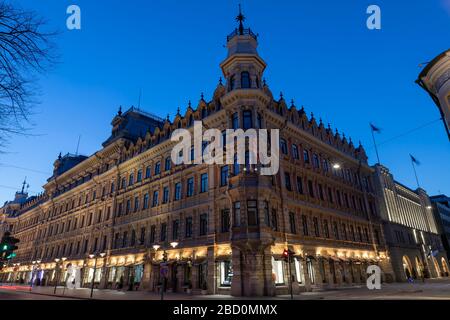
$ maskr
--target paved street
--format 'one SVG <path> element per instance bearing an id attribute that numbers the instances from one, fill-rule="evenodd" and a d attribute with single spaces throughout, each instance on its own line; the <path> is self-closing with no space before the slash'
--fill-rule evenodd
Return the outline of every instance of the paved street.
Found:
<path id="1" fill-rule="evenodd" d="M 369 290 L 365 287 L 360 287 L 346 288 L 316 292 L 309 292 L 294 296 L 295 300 L 358 300 L 362 299 L 377 300 L 418 299 L 450 299 L 450 279 L 443 280 L 427 280 L 425 283 L 419 282 L 411 284 L 407 283 L 384 284 L 381 290 Z M 21 285 L 11 286 L 7 284 L 0 285 L 0 300 L 28 300 L 69 299 L 89 299 L 90 293 L 90 289 L 83 289 L 71 290 L 58 287 L 56 292 L 56 296 L 53 295 L 54 287 L 34 287 L 31 292 L 29 287 Z M 94 290 L 94 299 L 109 300 L 159 300 L 161 295 L 148 292 L 133 292 L 110 290 Z M 171 300 L 198 300 L 202 299 L 223 300 L 240 299 L 225 295 L 220 295 L 208 296 L 166 293 L 164 299 Z M 270 298 L 275 300 L 282 299 L 288 299 L 291 297 L 286 295 Z"/>

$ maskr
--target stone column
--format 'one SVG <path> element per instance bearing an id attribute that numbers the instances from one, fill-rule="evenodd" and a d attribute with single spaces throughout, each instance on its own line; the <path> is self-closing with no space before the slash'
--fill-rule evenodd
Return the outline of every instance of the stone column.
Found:
<path id="1" fill-rule="evenodd" d="M 142 276 L 141 283 L 139 287 L 139 290 L 151 290 L 152 286 L 151 285 L 151 279 L 152 267 L 151 260 L 147 260 L 144 264 L 143 274 Z"/>
<path id="2" fill-rule="evenodd" d="M 213 294 L 217 293 L 217 276 L 216 271 L 215 256 L 214 247 L 208 247 L 207 256 L 206 274 L 207 278 L 205 280 L 207 281 L 208 289 L 208 294 Z M 202 285 L 201 283 L 200 286 Z"/>

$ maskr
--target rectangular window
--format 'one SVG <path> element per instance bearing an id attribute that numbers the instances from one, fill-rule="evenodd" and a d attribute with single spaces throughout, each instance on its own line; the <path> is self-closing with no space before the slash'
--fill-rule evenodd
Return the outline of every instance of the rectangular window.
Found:
<path id="1" fill-rule="evenodd" d="M 303 194 L 304 193 L 303 188 L 302 178 L 298 176 L 297 175 L 296 182 L 297 186 L 297 190 L 299 194 Z"/>
<path id="2" fill-rule="evenodd" d="M 253 200 L 248 200 L 247 203 L 247 209 L 248 225 L 250 226 L 257 225 L 258 223 L 258 218 L 257 201 Z"/>
<path id="3" fill-rule="evenodd" d="M 139 201 L 139 197 L 135 197 L 134 202 L 134 212 L 137 212 L 139 209 L 140 205 Z"/>
<path id="4" fill-rule="evenodd" d="M 330 236 L 329 232 L 328 221 L 326 220 L 323 221 L 323 226 L 324 234 L 325 238 L 329 238 Z"/>
<path id="5" fill-rule="evenodd" d="M 239 119 L 237 111 L 236 113 L 233 113 L 232 118 L 232 128 L 235 130 L 239 128 Z"/>
<path id="6" fill-rule="evenodd" d="M 167 233 L 167 225 L 166 223 L 162 223 L 161 226 L 160 241 L 162 242 L 166 241 Z"/>
<path id="7" fill-rule="evenodd" d="M 292 144 L 292 157 L 297 160 L 299 159 L 299 153 L 298 148 L 296 144 Z"/>
<path id="8" fill-rule="evenodd" d="M 236 226 L 240 226 L 241 219 L 241 215 L 240 202 L 234 202 L 233 207 L 233 225 Z"/>
<path id="9" fill-rule="evenodd" d="M 160 169 L 161 171 L 160 166 L 160 162 L 157 162 L 155 165 L 154 173 L 155 175 L 159 175 L 160 173 Z"/>
<path id="10" fill-rule="evenodd" d="M 140 243 L 142 246 L 145 242 L 145 229 L 146 228 L 142 227 L 140 233 Z"/>
<path id="11" fill-rule="evenodd" d="M 302 219 L 303 233 L 306 237 L 307 236 L 309 235 L 308 226 L 307 217 L 304 215 L 302 215 Z"/>
<path id="12" fill-rule="evenodd" d="M 284 176 L 285 178 L 285 186 L 288 191 L 292 191 L 291 184 L 290 176 L 289 173 L 285 172 Z"/>
<path id="13" fill-rule="evenodd" d="M 141 182 L 142 180 L 142 169 L 139 169 L 137 175 L 137 182 Z"/>
<path id="14" fill-rule="evenodd" d="M 154 191 L 153 192 L 153 198 L 152 207 L 156 207 L 158 204 L 158 191 L 156 190 Z"/>
<path id="15" fill-rule="evenodd" d="M 308 180 L 308 189 L 310 197 L 314 198 L 315 196 L 313 185 L 313 182 L 310 180 Z"/>
<path id="16" fill-rule="evenodd" d="M 209 174 L 205 173 L 201 175 L 201 185 L 200 192 L 202 193 L 208 191 L 208 175 Z"/>
<path id="17" fill-rule="evenodd" d="M 169 200 L 169 187 L 167 186 L 163 188 L 163 203 L 166 204 Z"/>
<path id="18" fill-rule="evenodd" d="M 165 160 L 165 171 L 167 171 L 171 169 L 171 158 L 169 157 L 168 156 Z"/>
<path id="19" fill-rule="evenodd" d="M 154 225 L 151 226 L 150 235 L 150 242 L 151 244 L 155 243 L 156 237 L 156 226 Z"/>
<path id="20" fill-rule="evenodd" d="M 194 178 L 192 177 L 187 180 L 187 197 L 189 197 L 193 196 L 194 190 Z"/>
<path id="21" fill-rule="evenodd" d="M 313 220 L 314 232 L 316 237 L 320 237 L 319 225 L 317 217 L 314 217 Z"/>
<path id="22" fill-rule="evenodd" d="M 179 182 L 175 184 L 175 196 L 174 200 L 176 201 L 181 199 L 181 183 Z"/>
<path id="23" fill-rule="evenodd" d="M 187 219 L 186 217 L 185 230 L 185 237 L 188 238 L 192 236 L 192 217 L 188 217 Z"/>
<path id="24" fill-rule="evenodd" d="M 228 209 L 223 209 L 221 212 L 221 231 L 222 233 L 229 232 L 230 226 L 230 213 Z"/>
<path id="25" fill-rule="evenodd" d="M 152 167 L 148 166 L 147 165 L 145 173 L 145 177 L 146 179 L 150 178 L 151 174 L 151 168 Z"/>
<path id="26" fill-rule="evenodd" d="M 278 220 L 277 213 L 276 209 L 272 209 L 271 216 L 271 224 L 272 228 L 274 231 L 278 231 Z"/>
<path id="27" fill-rule="evenodd" d="M 338 225 L 337 222 L 334 222 L 333 225 L 333 230 L 335 239 L 337 240 L 341 239 L 339 237 Z"/>
<path id="28" fill-rule="evenodd" d="M 252 112 L 250 110 L 246 110 L 244 111 L 243 112 L 243 129 L 245 130 L 249 129 L 253 127 L 252 118 Z"/>
<path id="29" fill-rule="evenodd" d="M 305 164 L 309 164 L 310 163 L 309 156 L 309 152 L 307 150 L 303 150 L 303 156 L 304 162 Z"/>
<path id="30" fill-rule="evenodd" d="M 290 230 L 292 234 L 296 234 L 296 228 L 295 213 L 291 212 L 289 214 Z"/>
<path id="31" fill-rule="evenodd" d="M 324 201 L 324 196 L 323 189 L 321 184 L 318 184 L 318 187 L 320 200 Z"/>
<path id="32" fill-rule="evenodd" d="M 228 165 L 224 165 L 226 166 L 221 167 L 221 171 L 220 186 L 224 186 L 228 184 Z"/>
<path id="33" fill-rule="evenodd" d="M 172 224 L 172 238 L 173 240 L 177 240 L 178 239 L 178 235 L 179 231 L 178 232 L 179 226 L 179 220 L 174 220 Z"/>
<path id="34" fill-rule="evenodd" d="M 313 154 L 313 164 L 315 168 L 319 168 L 320 166 L 319 156 L 317 154 Z"/>
<path id="35" fill-rule="evenodd" d="M 286 155 L 288 154 L 287 143 L 285 139 L 281 138 L 280 141 L 280 148 L 282 153 Z"/>
<path id="36" fill-rule="evenodd" d="M 285 283 L 284 278 L 284 273 L 283 262 L 282 260 L 278 260 L 272 259 L 272 272 L 274 279 L 275 285 L 282 285 Z"/>
<path id="37" fill-rule="evenodd" d="M 232 277 L 233 277 L 232 265 L 231 261 L 224 261 L 220 262 L 220 286 L 224 287 L 228 287 L 231 286 Z"/>
<path id="38" fill-rule="evenodd" d="M 143 207 L 143 209 L 147 209 L 149 204 L 149 195 L 147 192 L 144 196 Z"/>
<path id="39" fill-rule="evenodd" d="M 199 235 L 202 236 L 207 234 L 208 224 L 207 214 L 201 214 L 200 217 L 200 226 Z"/>

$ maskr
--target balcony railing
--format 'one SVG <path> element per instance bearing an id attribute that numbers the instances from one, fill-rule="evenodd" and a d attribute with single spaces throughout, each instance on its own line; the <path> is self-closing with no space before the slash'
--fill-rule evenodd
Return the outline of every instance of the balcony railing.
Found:
<path id="1" fill-rule="evenodd" d="M 249 35 L 255 39 L 256 40 L 257 40 L 257 36 L 256 34 L 252 32 L 250 28 L 244 29 L 242 29 L 242 33 L 237 27 L 234 31 L 227 36 L 227 42 L 231 40 L 234 37 L 240 35 Z"/>

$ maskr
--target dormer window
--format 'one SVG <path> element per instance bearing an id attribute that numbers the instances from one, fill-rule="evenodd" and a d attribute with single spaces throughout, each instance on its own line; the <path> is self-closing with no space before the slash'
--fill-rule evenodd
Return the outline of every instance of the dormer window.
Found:
<path id="1" fill-rule="evenodd" d="M 251 86 L 250 76 L 249 72 L 245 71 L 241 73 L 241 88 L 246 89 L 246 88 L 250 88 Z"/>

